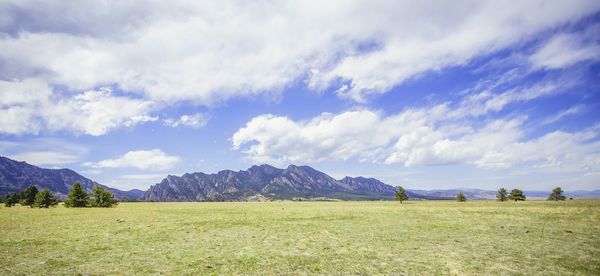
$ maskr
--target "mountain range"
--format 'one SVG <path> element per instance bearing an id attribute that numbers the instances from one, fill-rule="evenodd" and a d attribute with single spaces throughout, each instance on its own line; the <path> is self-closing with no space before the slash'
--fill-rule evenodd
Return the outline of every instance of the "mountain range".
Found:
<path id="1" fill-rule="evenodd" d="M 60 198 L 65 197 L 74 182 L 79 181 L 84 189 L 89 192 L 96 186 L 104 187 L 113 192 L 118 199 L 125 200 L 166 201 L 236 201 L 285 199 L 308 200 L 393 200 L 396 187 L 384 183 L 374 178 L 356 177 L 347 176 L 338 180 L 309 166 L 299 166 L 291 165 L 284 169 L 274 167 L 266 164 L 253 166 L 246 170 L 237 171 L 225 170 L 212 174 L 198 172 L 185 174 L 181 176 L 169 175 L 160 182 L 152 186 L 146 191 L 136 189 L 125 191 L 105 186 L 87 178 L 69 169 L 48 169 L 0 156 L 0 196 L 20 191 L 33 183 L 40 188 L 48 188 Z M 417 190 L 407 189 L 407 195 L 412 199 L 453 199 L 460 191 L 470 200 L 495 199 L 496 191 L 477 189 L 461 189 L 429 190 Z M 566 191 L 564 196 L 576 198 L 600 198 L 600 190 L 592 191 Z M 548 196 L 549 191 L 523 191 L 531 199 L 543 199 Z"/>
<path id="2" fill-rule="evenodd" d="M 238 171 L 224 170 L 214 174 L 197 173 L 185 174 L 181 176 L 168 176 L 161 182 L 150 187 L 143 197 L 145 201 L 234 201 L 265 198 L 271 199 L 316 198 L 321 198 L 347 200 L 352 199 L 379 200 L 393 199 L 396 188 L 373 178 L 347 177 L 337 180 L 324 173 L 307 166 L 299 166 L 291 165 L 284 169 L 277 168 L 266 164 L 258 166 L 253 166 L 247 170 Z M 418 198 L 419 196 L 409 192 L 408 197 Z"/>

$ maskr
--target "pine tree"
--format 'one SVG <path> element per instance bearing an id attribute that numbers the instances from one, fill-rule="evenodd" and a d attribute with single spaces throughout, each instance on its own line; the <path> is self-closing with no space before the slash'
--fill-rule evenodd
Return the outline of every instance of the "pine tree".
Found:
<path id="1" fill-rule="evenodd" d="M 113 193 L 102 187 L 97 186 L 93 188 L 92 192 L 92 196 L 90 200 L 90 205 L 93 207 L 111 207 L 114 205 L 118 204 L 116 199 L 115 198 Z"/>
<path id="2" fill-rule="evenodd" d="M 467 200 L 465 195 L 461 192 L 457 195 L 456 200 L 459 202 L 466 202 Z"/>
<path id="3" fill-rule="evenodd" d="M 548 200 L 557 201 L 563 201 L 567 198 L 563 195 L 563 191 L 560 187 L 556 187 L 556 189 L 555 187 L 550 195 L 549 194 Z"/>
<path id="4" fill-rule="evenodd" d="M 497 200 L 503 202 L 507 200 L 507 190 L 504 188 L 500 188 L 497 193 Z"/>
<path id="5" fill-rule="evenodd" d="M 52 206 L 54 206 L 59 203 L 58 202 L 51 191 L 50 190 L 46 188 L 39 192 L 36 196 L 35 203 L 34 201 L 34 206 L 40 208 L 48 208 Z"/>
<path id="6" fill-rule="evenodd" d="M 32 185 L 28 187 L 21 193 L 21 202 L 20 200 L 21 205 L 26 206 L 31 206 L 34 204 L 37 193 L 39 192 L 36 186 Z"/>
<path id="7" fill-rule="evenodd" d="M 65 207 L 73 207 L 75 208 L 86 207 L 88 203 L 88 195 L 85 191 L 81 186 L 81 185 L 78 181 L 73 184 L 73 185 L 70 192 L 65 200 Z"/>
<path id="8" fill-rule="evenodd" d="M 399 187 L 397 191 L 395 193 L 396 198 L 402 205 L 402 202 L 409 199 L 409 198 L 406 194 L 405 188 Z"/>
<path id="9" fill-rule="evenodd" d="M 526 200 L 526 196 L 524 195 L 522 190 L 518 189 L 513 189 L 508 196 L 509 201 L 510 200 L 519 201 L 524 201 Z"/>

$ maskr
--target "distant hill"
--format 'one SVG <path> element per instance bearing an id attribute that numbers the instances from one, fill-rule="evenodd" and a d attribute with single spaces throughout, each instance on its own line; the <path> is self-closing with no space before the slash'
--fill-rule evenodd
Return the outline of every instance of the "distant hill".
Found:
<path id="1" fill-rule="evenodd" d="M 454 199 L 459 192 L 462 192 L 469 199 L 477 200 L 496 199 L 497 191 L 490 190 L 474 189 L 464 188 L 466 189 L 447 189 L 425 190 L 408 190 L 423 197 L 428 197 L 432 199 Z M 574 191 L 565 191 L 564 194 L 567 198 L 571 197 L 577 199 L 585 199 L 600 198 L 600 190 L 584 191 L 586 190 L 576 190 Z M 524 193 L 528 199 L 546 199 L 552 190 L 544 191 L 529 191 L 525 190 Z"/>
<path id="2" fill-rule="evenodd" d="M 0 156 L 0 196 L 20 191 L 33 184 L 42 189 L 47 188 L 51 190 L 57 197 L 62 198 L 66 196 L 74 182 L 79 181 L 84 189 L 89 192 L 96 186 L 100 186 L 108 189 L 113 192 L 118 199 L 140 199 L 144 192 L 140 190 L 123 191 L 102 185 L 79 174 L 69 169 L 48 169 L 42 168 L 23 162 L 17 161 L 4 157 Z"/>
<path id="3" fill-rule="evenodd" d="M 396 188 L 373 178 L 347 177 L 337 180 L 324 173 L 307 166 L 299 166 L 291 165 L 285 169 L 281 169 L 268 165 L 252 166 L 252 167 L 244 171 L 223 170 L 215 174 L 193 173 L 176 176 L 169 175 L 159 183 L 150 187 L 144 196 L 144 200 L 149 201 L 231 201 L 250 200 L 259 198 L 278 199 L 292 199 L 296 198 L 313 199 L 368 200 L 393 200 Z M 417 194 L 409 193 L 409 197 L 420 198 Z"/>

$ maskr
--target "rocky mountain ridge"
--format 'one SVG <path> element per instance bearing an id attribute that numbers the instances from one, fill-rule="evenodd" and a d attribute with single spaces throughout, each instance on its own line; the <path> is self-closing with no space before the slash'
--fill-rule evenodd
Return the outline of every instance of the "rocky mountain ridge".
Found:
<path id="1" fill-rule="evenodd" d="M 277 168 L 266 164 L 258 166 L 253 166 L 247 170 L 237 171 L 226 170 L 213 174 L 197 173 L 185 174 L 181 176 L 168 176 L 161 182 L 150 187 L 144 196 L 144 200 L 149 201 L 237 201 L 255 198 L 280 199 L 305 198 L 356 199 L 393 199 L 396 188 L 373 178 L 356 177 L 358 178 L 347 177 L 337 180 L 326 174 L 308 166 L 299 166 L 291 165 L 284 169 Z M 419 196 L 411 193 L 412 198 L 418 198 Z"/>

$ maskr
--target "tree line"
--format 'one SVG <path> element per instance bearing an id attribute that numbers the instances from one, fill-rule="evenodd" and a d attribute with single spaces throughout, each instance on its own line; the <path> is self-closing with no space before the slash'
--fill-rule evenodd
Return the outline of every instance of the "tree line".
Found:
<path id="1" fill-rule="evenodd" d="M 102 187 L 98 186 L 94 187 L 91 192 L 91 197 L 82 187 L 78 181 L 73 184 L 69 193 L 64 201 L 64 206 L 68 208 L 95 207 L 112 207 L 118 204 L 118 203 L 112 192 Z M 46 188 L 39 191 L 35 185 L 31 185 L 22 191 L 7 195 L 2 200 L 6 207 L 12 207 L 18 203 L 23 206 L 27 206 L 39 208 L 48 208 L 58 205 L 59 201 L 51 191 Z"/>
<path id="2" fill-rule="evenodd" d="M 526 197 L 523 191 L 519 189 L 512 189 L 510 193 L 504 188 L 500 188 L 497 192 L 496 199 L 502 202 L 510 200 L 515 201 L 525 201 Z M 547 200 L 554 201 L 563 201 L 567 198 L 563 194 L 561 187 L 557 187 L 552 190 Z M 409 199 L 404 188 L 399 187 L 395 194 L 396 199 L 401 203 Z M 466 196 L 461 192 L 459 192 L 456 197 L 457 202 L 466 202 L 467 200 Z"/>

